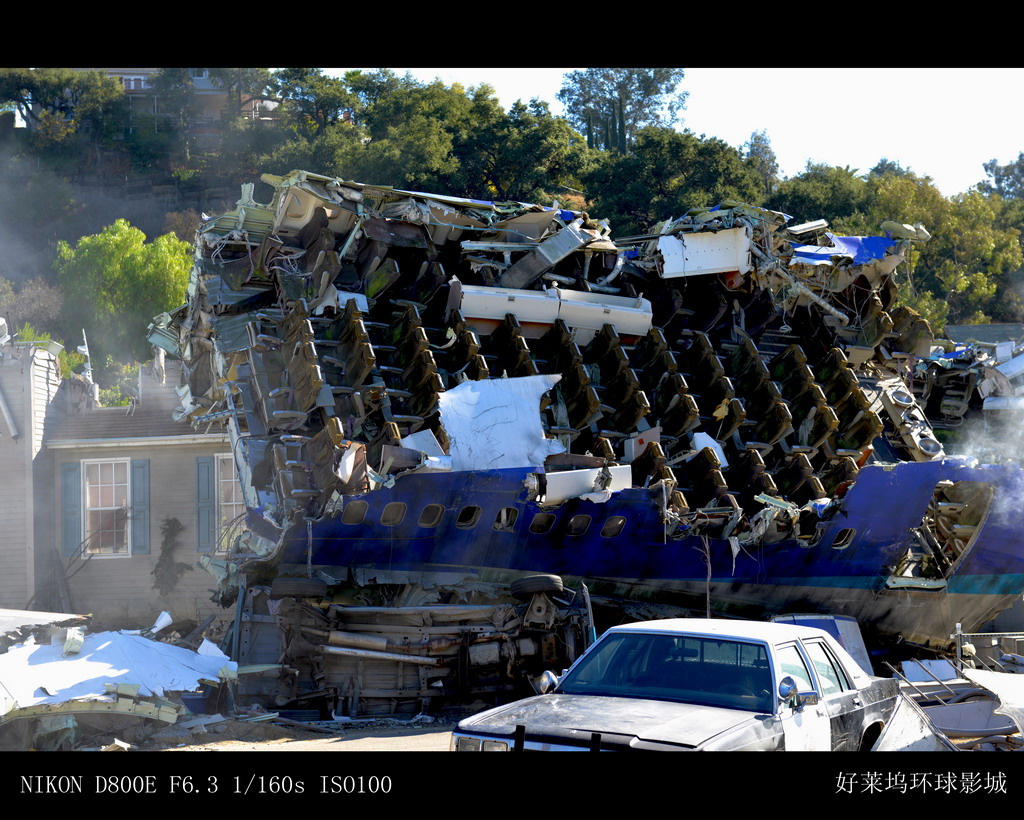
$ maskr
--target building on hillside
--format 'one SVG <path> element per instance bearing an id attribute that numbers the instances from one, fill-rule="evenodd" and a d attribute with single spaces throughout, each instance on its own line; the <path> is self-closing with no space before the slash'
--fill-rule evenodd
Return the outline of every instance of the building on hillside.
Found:
<path id="1" fill-rule="evenodd" d="M 222 120 L 235 114 L 229 110 L 230 102 L 226 91 L 218 87 L 211 79 L 207 68 L 190 68 L 189 72 L 193 83 L 193 91 L 200 110 L 190 121 L 189 125 L 200 146 L 215 144 L 220 137 Z M 99 71 L 122 82 L 132 121 L 143 116 L 162 117 L 169 116 L 166 108 L 161 106 L 160 96 L 155 85 L 155 78 L 160 68 L 76 68 L 75 71 Z M 243 98 L 240 116 L 255 119 L 265 114 L 268 103 L 258 98 L 247 99 Z"/>

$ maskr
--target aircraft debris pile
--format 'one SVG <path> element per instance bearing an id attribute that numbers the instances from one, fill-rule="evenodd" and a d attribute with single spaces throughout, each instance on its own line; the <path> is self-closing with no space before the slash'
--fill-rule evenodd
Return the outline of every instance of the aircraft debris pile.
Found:
<path id="1" fill-rule="evenodd" d="M 1021 594 L 1016 526 L 1002 502 L 1020 491 L 1019 467 L 993 471 L 946 457 L 908 380 L 934 341 L 926 321 L 897 303 L 896 270 L 913 244 L 929 239 L 924 227 L 886 223 L 884 237 L 836 237 L 823 221 L 788 227 L 784 214 L 730 201 L 658 224 L 648 235 L 614 239 L 608 223 L 568 209 L 424 194 L 295 171 L 285 177 L 262 176 L 275 190 L 272 202 L 260 205 L 247 185 L 235 211 L 208 220 L 199 231 L 187 305 L 155 320 L 149 339 L 186 363 L 179 417 L 204 426 L 222 420 L 230 434 L 248 513 L 245 533 L 227 534 L 208 567 L 219 577 L 225 603 L 243 589 L 288 579 L 316 584 L 312 600 L 381 604 L 463 605 L 472 596 L 487 606 L 514 603 L 506 585 L 540 572 L 593 587 L 596 603 L 624 599 L 758 616 L 793 608 L 839 611 L 916 642 L 944 642 L 955 620 L 978 625 Z M 372 687 L 353 670 L 331 673 L 324 650 L 289 656 L 307 658 L 302 686 L 279 674 L 279 698 L 317 691 L 408 691 L 417 710 L 433 685 L 451 695 L 453 678 Z M 271 657 L 312 624 L 291 628 L 279 619 Z M 490 665 L 523 672 L 529 665 L 513 650 Z M 935 618 L 937 592 L 957 611 Z M 345 631 L 338 609 L 321 630 Z M 555 621 L 587 627 L 573 614 Z M 246 618 L 261 615 L 246 599 Z"/>

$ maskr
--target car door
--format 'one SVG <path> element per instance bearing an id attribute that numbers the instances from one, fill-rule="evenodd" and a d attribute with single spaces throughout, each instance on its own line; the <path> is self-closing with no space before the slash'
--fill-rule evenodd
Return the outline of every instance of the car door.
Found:
<path id="1" fill-rule="evenodd" d="M 777 715 L 784 735 L 786 751 L 827 751 L 832 749 L 832 726 L 824 706 L 820 702 L 820 694 L 803 651 L 797 642 L 789 642 L 775 646 L 776 688 L 783 677 L 792 677 L 800 694 L 810 694 L 818 697 L 818 703 L 806 703 L 798 710 L 786 704 L 779 704 Z"/>
<path id="2" fill-rule="evenodd" d="M 833 750 L 854 751 L 858 749 L 865 729 L 865 704 L 860 692 L 854 686 L 851 678 L 824 639 L 802 639 L 803 644 L 817 680 L 817 686 L 821 697 L 820 704 L 824 709 L 830 724 Z"/>

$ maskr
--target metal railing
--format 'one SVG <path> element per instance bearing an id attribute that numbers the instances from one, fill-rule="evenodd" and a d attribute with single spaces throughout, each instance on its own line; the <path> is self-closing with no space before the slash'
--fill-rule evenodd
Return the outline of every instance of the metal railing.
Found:
<path id="1" fill-rule="evenodd" d="M 1024 672 L 1024 653 L 1018 652 L 1017 641 L 1024 641 L 1024 631 L 980 633 L 968 633 L 962 631 L 961 624 L 957 622 L 954 633 L 949 636 L 956 646 L 956 665 L 958 669 L 963 669 L 965 655 L 976 665 L 994 671 L 1009 672 Z M 1020 666 L 1001 663 L 1000 658 L 1006 655 L 1017 655 L 1021 657 Z M 971 649 L 965 651 L 965 645 L 970 645 Z M 1012 641 L 1012 647 L 1006 644 Z"/>

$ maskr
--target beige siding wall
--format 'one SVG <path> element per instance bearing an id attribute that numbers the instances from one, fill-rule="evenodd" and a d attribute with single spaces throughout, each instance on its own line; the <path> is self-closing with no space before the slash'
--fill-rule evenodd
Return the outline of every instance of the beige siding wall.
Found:
<path id="1" fill-rule="evenodd" d="M 37 348 L 34 354 L 31 381 L 32 386 L 31 399 L 33 471 L 32 491 L 33 505 L 33 528 L 34 590 L 37 595 L 32 604 L 32 608 L 48 608 L 59 602 L 45 602 L 39 595 L 61 557 L 57 537 L 58 500 L 51 492 L 53 477 L 53 456 L 44 446 L 44 433 L 48 432 L 60 415 L 59 402 L 55 401 L 61 382 L 58 363 L 55 357 Z"/>
<path id="2" fill-rule="evenodd" d="M 7 354 L 0 363 L 0 390 L 12 415 L 19 437 L 13 439 L 6 419 L 0 416 L 0 607 L 13 608 L 24 608 L 32 594 L 33 540 L 32 526 L 32 438 L 29 428 L 29 403 L 30 393 L 28 374 L 30 363 L 27 359 L 28 351 L 23 349 L 18 352 L 24 358 L 16 359 Z M 11 348 L 3 348 L 3 352 L 10 354 Z"/>
<path id="3" fill-rule="evenodd" d="M 149 626 L 162 609 L 169 611 L 175 619 L 201 621 L 210 613 L 228 619 L 230 612 L 209 601 L 215 582 L 213 577 L 195 565 L 202 555 L 197 548 L 196 501 L 196 457 L 228 453 L 227 444 L 210 445 L 59 449 L 54 451 L 56 462 L 55 492 L 59 493 L 60 464 L 85 459 L 111 459 L 118 458 L 149 459 L 151 553 L 144 555 L 122 556 L 97 556 L 74 561 L 68 571 L 70 589 L 75 611 L 94 614 L 94 627 L 117 628 L 140 628 Z M 161 526 L 168 517 L 178 519 L 184 527 L 178 537 L 179 547 L 173 552 L 173 560 L 194 567 L 182 575 L 172 593 L 164 598 L 154 587 L 153 569 L 161 554 Z"/>
<path id="4" fill-rule="evenodd" d="M 36 581 L 35 563 L 37 555 L 52 549 L 53 528 L 51 512 L 47 503 L 51 483 L 47 453 L 42 448 L 43 432 L 47 414 L 53 411 L 53 398 L 59 385 L 59 375 L 55 358 L 40 348 L 4 346 L 0 351 L 0 387 L 19 437 L 14 438 L 6 418 L 0 418 L 0 607 L 23 608 L 33 599 Z M 41 498 L 33 498 L 36 490 L 42 490 Z"/>

